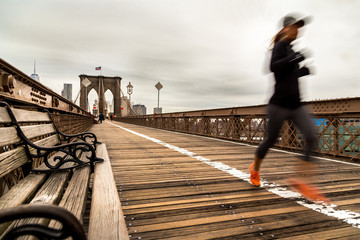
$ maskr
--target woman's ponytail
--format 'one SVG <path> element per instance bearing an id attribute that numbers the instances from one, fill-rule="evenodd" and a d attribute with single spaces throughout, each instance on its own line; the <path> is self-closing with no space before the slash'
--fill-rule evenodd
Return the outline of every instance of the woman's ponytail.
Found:
<path id="1" fill-rule="evenodd" d="M 282 28 L 273 38 L 271 42 L 270 46 L 275 45 L 280 39 L 284 37 L 285 32 L 285 28 Z"/>

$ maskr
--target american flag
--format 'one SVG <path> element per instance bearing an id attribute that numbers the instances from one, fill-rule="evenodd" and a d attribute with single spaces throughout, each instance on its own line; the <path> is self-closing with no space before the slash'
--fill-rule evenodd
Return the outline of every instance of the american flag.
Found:
<path id="1" fill-rule="evenodd" d="M 95 67 L 95 70 L 97 70 L 101 71 L 101 66 L 97 67 Z"/>

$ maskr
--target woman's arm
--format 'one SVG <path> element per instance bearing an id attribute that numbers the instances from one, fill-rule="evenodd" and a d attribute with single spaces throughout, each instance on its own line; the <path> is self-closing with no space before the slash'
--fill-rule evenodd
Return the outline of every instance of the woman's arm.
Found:
<path id="1" fill-rule="evenodd" d="M 297 52 L 288 55 L 286 47 L 288 46 L 284 43 L 280 41 L 281 42 L 276 43 L 274 47 L 271 59 L 270 68 L 271 72 L 277 71 L 288 66 L 290 64 L 292 64 L 300 62 L 304 60 L 305 59 L 303 55 Z"/>
<path id="2" fill-rule="evenodd" d="M 299 69 L 299 76 L 297 77 L 302 77 L 310 74 L 310 70 L 306 67 L 303 67 Z"/>

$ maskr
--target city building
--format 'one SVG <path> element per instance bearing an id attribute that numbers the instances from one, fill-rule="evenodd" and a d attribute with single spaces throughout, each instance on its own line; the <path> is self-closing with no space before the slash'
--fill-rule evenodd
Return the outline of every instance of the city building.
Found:
<path id="1" fill-rule="evenodd" d="M 62 96 L 67 99 L 71 101 L 72 101 L 72 84 L 70 84 L 64 83 L 64 89 L 62 91 Z"/>
<path id="2" fill-rule="evenodd" d="M 146 115 L 146 109 L 145 105 L 137 104 L 132 106 L 134 107 L 133 108 L 135 112 L 139 115 Z"/>
<path id="3" fill-rule="evenodd" d="M 40 82 L 40 79 L 38 74 L 36 74 L 36 64 L 34 60 L 34 73 L 30 75 L 31 78 L 35 80 Z"/>

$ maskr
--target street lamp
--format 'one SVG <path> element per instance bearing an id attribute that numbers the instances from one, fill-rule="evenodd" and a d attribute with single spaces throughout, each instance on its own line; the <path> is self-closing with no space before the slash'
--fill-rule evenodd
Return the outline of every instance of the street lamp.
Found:
<path id="1" fill-rule="evenodd" d="M 133 92 L 133 85 L 132 87 L 131 82 L 129 82 L 129 84 L 127 86 L 127 92 L 129 96 L 129 101 L 131 105 L 131 95 Z"/>

